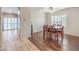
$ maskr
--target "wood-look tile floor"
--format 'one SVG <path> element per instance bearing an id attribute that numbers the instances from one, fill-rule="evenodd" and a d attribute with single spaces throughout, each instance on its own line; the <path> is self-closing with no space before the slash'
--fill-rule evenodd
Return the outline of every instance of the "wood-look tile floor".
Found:
<path id="1" fill-rule="evenodd" d="M 43 33 L 41 32 L 37 33 L 35 33 L 33 34 L 33 38 L 29 38 L 31 42 L 33 42 L 40 50 L 45 51 L 79 51 L 79 37 L 68 35 L 64 35 L 64 38 L 62 44 L 58 45 L 53 42 L 54 41 L 47 40 L 43 40 Z"/>
<path id="2" fill-rule="evenodd" d="M 34 34 L 34 38 L 30 38 L 30 40 L 28 39 L 20 39 L 16 30 L 12 30 L 8 31 L 3 31 L 0 45 L 0 50 L 3 51 L 41 51 L 39 50 L 44 51 L 79 51 L 79 37 L 77 37 L 69 35 L 64 35 L 64 37 L 62 45 L 60 47 L 53 43 L 52 41 L 48 40 L 44 41 L 43 38 L 42 32 L 36 33 Z"/>
<path id="3" fill-rule="evenodd" d="M 3 31 L 2 34 L 1 42 L 1 46 L 0 50 L 5 51 L 39 51 L 39 50 L 33 43 L 28 40 L 30 39 L 20 39 L 18 35 L 17 30 L 9 30 L 7 31 Z"/>

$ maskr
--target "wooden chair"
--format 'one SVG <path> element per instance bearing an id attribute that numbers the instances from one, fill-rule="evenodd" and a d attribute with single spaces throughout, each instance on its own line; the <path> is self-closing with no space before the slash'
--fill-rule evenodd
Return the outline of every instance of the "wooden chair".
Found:
<path id="1" fill-rule="evenodd" d="M 59 38 L 61 38 L 61 43 L 63 40 L 64 34 L 63 27 L 63 26 L 59 28 L 51 27 L 50 30 L 51 36 L 51 40 L 56 41 L 54 42 L 59 43 Z"/>
<path id="2" fill-rule="evenodd" d="M 56 29 L 51 26 L 50 29 L 51 40 L 57 42 L 57 34 Z"/>
<path id="3" fill-rule="evenodd" d="M 61 38 L 61 43 L 63 41 L 64 35 L 64 27 L 61 27 L 61 28 L 57 30 L 57 31 Z"/>
<path id="4" fill-rule="evenodd" d="M 43 39 L 45 40 L 46 39 L 50 39 L 50 32 L 49 25 L 44 25 L 43 30 Z"/>

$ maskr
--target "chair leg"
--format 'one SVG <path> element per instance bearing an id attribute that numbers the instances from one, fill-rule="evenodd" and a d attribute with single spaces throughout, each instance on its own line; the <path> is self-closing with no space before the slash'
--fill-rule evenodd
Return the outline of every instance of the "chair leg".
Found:
<path id="1" fill-rule="evenodd" d="M 58 32 L 56 35 L 57 41 L 57 45 L 58 43 L 58 38 L 59 40 L 58 36 Z"/>
<path id="2" fill-rule="evenodd" d="M 45 31 L 43 29 L 43 40 L 45 40 Z"/>
<path id="3" fill-rule="evenodd" d="M 64 33 L 62 31 L 61 36 L 61 44 L 63 41 L 64 37 Z"/>

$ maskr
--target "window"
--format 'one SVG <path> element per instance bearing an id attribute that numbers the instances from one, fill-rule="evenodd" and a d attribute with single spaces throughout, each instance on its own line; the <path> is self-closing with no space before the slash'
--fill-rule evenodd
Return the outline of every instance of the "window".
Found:
<path id="1" fill-rule="evenodd" d="M 56 16 L 52 16 L 52 24 L 56 24 L 57 26 L 57 24 L 62 25 L 65 27 L 67 26 L 67 16 L 65 15 L 58 15 Z"/>
<path id="2" fill-rule="evenodd" d="M 20 28 L 20 19 L 18 19 L 15 17 L 4 17 L 4 20 L 3 27 L 4 25 L 3 29 L 6 30 L 11 29 L 15 29 Z"/>

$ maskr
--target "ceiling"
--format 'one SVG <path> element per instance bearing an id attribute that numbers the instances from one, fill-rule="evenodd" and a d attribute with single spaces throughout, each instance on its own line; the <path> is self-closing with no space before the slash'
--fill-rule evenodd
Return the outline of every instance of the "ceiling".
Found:
<path id="1" fill-rule="evenodd" d="M 3 7 L 2 10 L 3 13 L 9 13 L 18 14 L 19 11 L 17 7 Z"/>
<path id="2" fill-rule="evenodd" d="M 3 7 L 2 10 L 3 13 L 11 13 L 16 14 L 20 13 L 19 8 L 15 7 Z M 49 7 L 30 7 L 31 9 L 31 11 L 42 11 L 46 13 L 49 13 L 50 11 Z M 52 10 L 53 12 L 56 11 L 63 9 L 69 8 L 67 7 L 54 7 Z"/>
<path id="3" fill-rule="evenodd" d="M 49 13 L 56 11 L 62 10 L 68 8 L 70 7 L 55 7 L 53 8 L 52 6 L 52 12 L 49 7 L 47 7 L 43 9 L 44 12 Z"/>
<path id="4" fill-rule="evenodd" d="M 46 13 L 50 13 L 51 12 L 50 7 L 31 7 L 31 10 L 34 11 L 42 11 Z M 68 8 L 69 7 L 53 7 L 55 8 L 51 7 L 53 8 L 52 11 L 52 12 L 57 11 Z"/>

